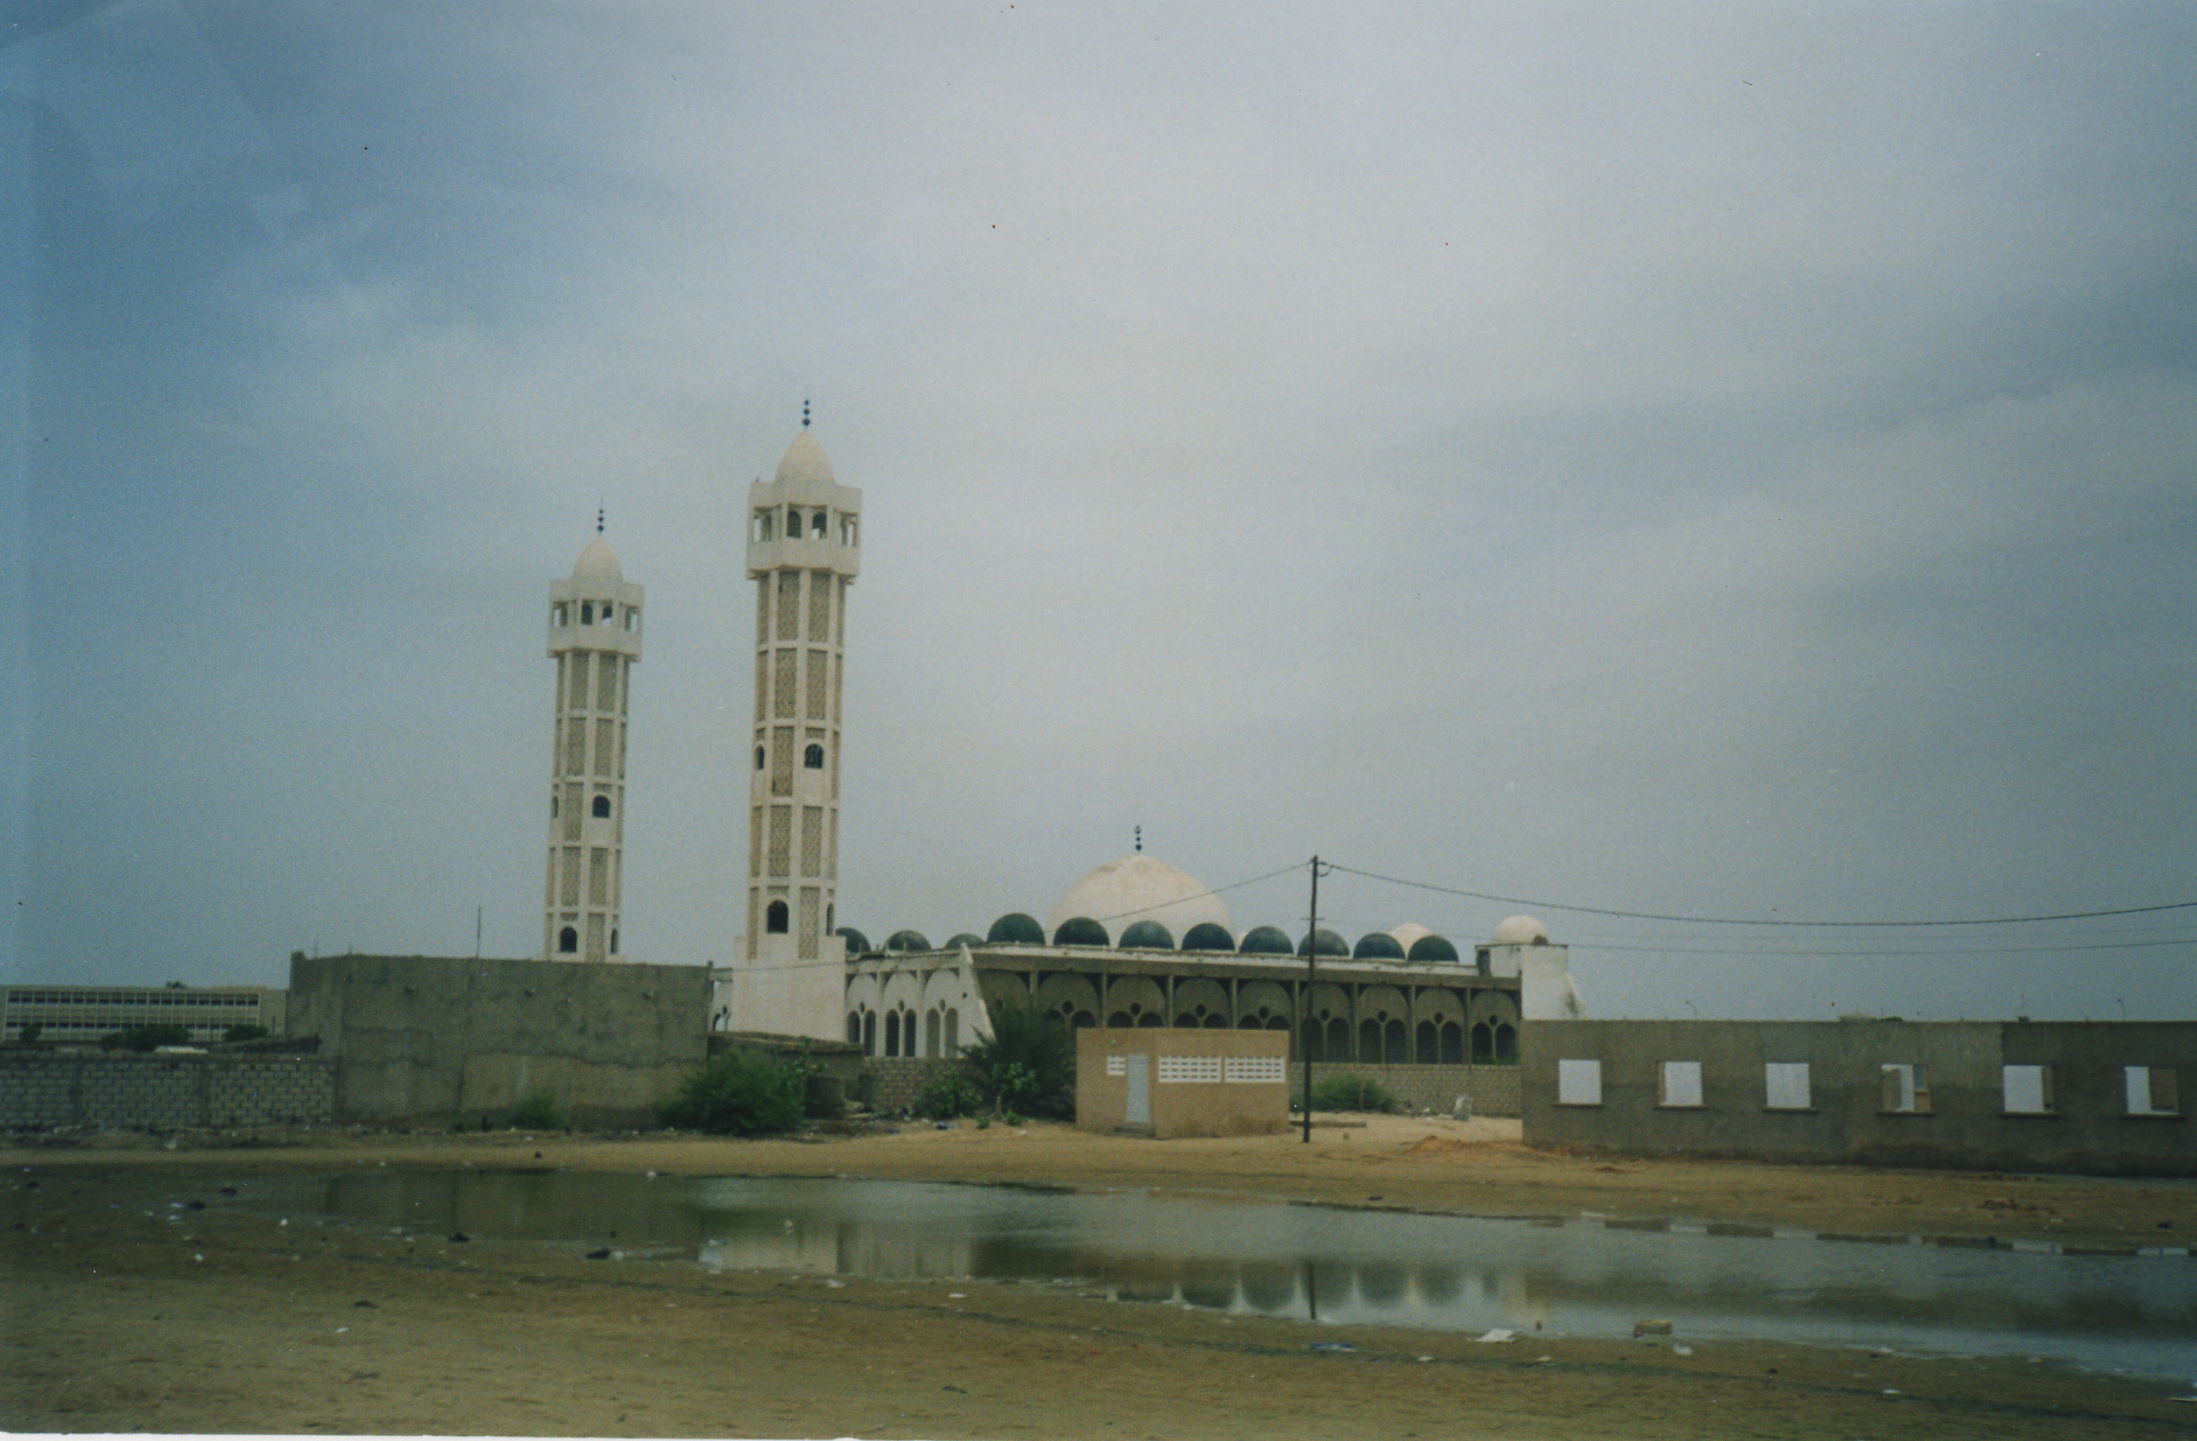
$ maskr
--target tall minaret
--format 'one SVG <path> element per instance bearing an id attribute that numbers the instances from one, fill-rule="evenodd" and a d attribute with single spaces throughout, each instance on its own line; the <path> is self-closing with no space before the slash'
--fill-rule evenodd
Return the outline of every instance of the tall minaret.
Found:
<path id="1" fill-rule="evenodd" d="M 733 1029 L 839 1040 L 844 1034 L 844 942 L 834 934 L 845 602 L 859 565 L 860 490 L 839 485 L 812 434 L 805 402 L 802 427 L 769 481 L 750 485 L 746 574 L 758 582 L 746 920 L 731 999 Z"/>
<path id="2" fill-rule="evenodd" d="M 569 580 L 551 583 L 547 653 L 557 662 L 554 745 L 550 799 L 543 955 L 550 959 L 598 961 L 623 959 L 619 932 L 630 668 L 640 658 L 643 587 L 624 582 L 618 559 L 603 538 L 600 512 L 596 536 L 580 555 Z"/>

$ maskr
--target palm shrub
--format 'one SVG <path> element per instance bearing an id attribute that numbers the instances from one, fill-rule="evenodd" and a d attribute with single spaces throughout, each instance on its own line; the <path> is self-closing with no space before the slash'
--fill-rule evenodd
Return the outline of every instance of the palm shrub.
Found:
<path id="1" fill-rule="evenodd" d="M 560 1130 L 565 1128 L 567 1119 L 554 1094 L 546 1090 L 534 1090 L 521 1097 L 511 1115 L 511 1126 L 523 1130 Z"/>
<path id="2" fill-rule="evenodd" d="M 734 1050 L 716 1057 L 687 1079 L 675 1096 L 658 1105 L 658 1118 L 664 1125 L 741 1136 L 775 1134 L 796 1129 L 804 1118 L 808 1069 L 799 1063 L 780 1062 L 750 1051 Z"/>
<path id="3" fill-rule="evenodd" d="M 1001 1008 L 991 1014 L 992 1038 L 966 1047 L 963 1054 L 982 1097 L 998 1112 L 1019 1112 L 1063 1119 L 1072 1117 L 1074 1106 L 1074 1049 L 1068 1028 L 1057 1015 L 1025 1006 Z"/>
<path id="4" fill-rule="evenodd" d="M 1398 1111 L 1398 1103 L 1391 1093 L 1375 1081 L 1347 1074 L 1336 1074 L 1316 1079 L 1312 1088 L 1312 1104 L 1315 1111 L 1345 1111 L 1391 1113 Z"/>
<path id="5" fill-rule="evenodd" d="M 975 1081 L 967 1072 L 955 1072 L 933 1078 L 919 1090 L 910 1107 L 914 1115 L 922 1119 L 945 1120 L 970 1115 L 983 1108 L 986 1099 Z"/>

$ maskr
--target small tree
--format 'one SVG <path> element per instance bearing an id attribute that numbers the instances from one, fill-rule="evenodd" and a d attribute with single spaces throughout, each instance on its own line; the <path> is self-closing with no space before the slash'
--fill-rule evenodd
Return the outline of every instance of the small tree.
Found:
<path id="1" fill-rule="evenodd" d="M 169 1023 L 155 1023 L 112 1032 L 102 1037 L 99 1044 L 105 1049 L 150 1052 L 161 1046 L 188 1045 L 191 1039 L 188 1029 L 182 1025 Z"/>
<path id="2" fill-rule="evenodd" d="M 1316 1079 L 1312 1089 L 1312 1100 L 1315 1111 L 1342 1111 L 1394 1113 L 1399 1107 L 1392 1094 L 1375 1081 L 1348 1074 L 1336 1074 Z M 1292 1097 L 1292 1109 L 1297 1109 L 1297 1098 Z"/>
<path id="3" fill-rule="evenodd" d="M 1074 1049 L 1068 1028 L 1052 1013 L 1024 1007 L 1003 1007 L 991 1015 L 993 1037 L 965 1048 L 964 1055 L 978 1088 L 997 1112 L 1014 1111 L 1065 1119 L 1074 1113 Z"/>
<path id="4" fill-rule="evenodd" d="M 529 1092 L 520 1099 L 511 1115 L 511 1126 L 523 1130 L 563 1130 L 567 1123 L 567 1119 L 553 1092 L 538 1089 Z"/>
<path id="5" fill-rule="evenodd" d="M 678 1094 L 658 1106 L 658 1116 L 664 1125 L 744 1136 L 782 1133 L 797 1128 L 805 1113 L 807 1069 L 798 1063 L 781 1063 L 756 1053 L 734 1050 L 711 1060 L 683 1084 Z"/>

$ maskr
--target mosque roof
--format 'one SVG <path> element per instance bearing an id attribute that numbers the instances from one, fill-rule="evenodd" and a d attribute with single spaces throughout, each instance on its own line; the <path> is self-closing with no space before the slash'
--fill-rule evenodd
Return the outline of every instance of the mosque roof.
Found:
<path id="1" fill-rule="evenodd" d="M 590 586 L 614 585 L 622 582 L 622 568 L 615 553 L 602 536 L 597 534 L 579 556 L 572 574 L 573 581 Z"/>
<path id="2" fill-rule="evenodd" d="M 1399 925 L 1389 932 L 1407 956 L 1415 941 L 1434 933 L 1428 928 L 1415 922 Z"/>
<path id="3" fill-rule="evenodd" d="M 1150 855 L 1139 852 L 1098 867 L 1080 879 L 1054 907 L 1045 926 L 1048 932 L 1056 931 L 1063 921 L 1078 916 L 1094 918 L 1107 925 L 1126 925 L 1136 920 L 1153 919 L 1179 936 L 1199 923 L 1210 922 L 1232 932 L 1235 928 L 1226 908 L 1202 881 Z"/>
<path id="4" fill-rule="evenodd" d="M 774 476 L 775 483 L 834 484 L 835 478 L 830 463 L 810 431 L 804 426 L 782 457 Z"/>

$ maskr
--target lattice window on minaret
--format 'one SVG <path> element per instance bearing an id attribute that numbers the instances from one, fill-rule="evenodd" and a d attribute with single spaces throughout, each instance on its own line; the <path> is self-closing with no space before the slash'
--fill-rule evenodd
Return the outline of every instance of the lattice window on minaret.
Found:
<path id="1" fill-rule="evenodd" d="M 601 657 L 597 666 L 597 690 L 596 709 L 608 712 L 617 710 L 620 673 L 622 668 L 620 656 L 606 654 Z"/>
<path id="2" fill-rule="evenodd" d="M 590 850 L 588 881 L 588 900 L 591 905 L 605 905 L 608 901 L 608 850 L 604 847 L 595 847 Z"/>
<path id="3" fill-rule="evenodd" d="M 771 738 L 771 794 L 776 795 L 790 795 L 793 787 L 794 759 L 794 731 L 791 726 L 773 727 Z"/>
<path id="4" fill-rule="evenodd" d="M 823 807 L 803 807 L 802 816 L 801 849 L 802 868 L 800 874 L 806 877 L 819 876 L 822 852 Z"/>
<path id="5" fill-rule="evenodd" d="M 776 652 L 773 691 L 773 716 L 790 719 L 794 716 L 795 688 L 798 653 L 790 649 Z"/>
<path id="6" fill-rule="evenodd" d="M 602 777 L 614 777 L 616 752 L 615 721 L 606 718 L 595 721 L 595 743 L 592 774 Z"/>
<path id="7" fill-rule="evenodd" d="M 812 572 L 810 583 L 809 640 L 819 642 L 829 640 L 830 632 L 832 590 L 830 573 L 823 571 Z"/>
<path id="8" fill-rule="evenodd" d="M 750 820 L 750 877 L 760 875 L 763 856 L 763 811 L 759 808 L 751 807 Z"/>
<path id="9" fill-rule="evenodd" d="M 568 664 L 567 681 L 567 700 L 568 708 L 577 710 L 586 707 L 589 655 L 584 652 L 572 652 L 563 657 Z"/>
<path id="10" fill-rule="evenodd" d="M 777 596 L 775 604 L 778 620 L 776 631 L 779 640 L 798 640 L 800 572 L 789 570 L 778 572 Z"/>
<path id="11" fill-rule="evenodd" d="M 791 806 L 772 806 L 770 812 L 770 832 L 766 874 L 782 877 L 790 872 L 789 858 L 792 811 Z"/>
<path id="12" fill-rule="evenodd" d="M 754 697 L 754 716 L 758 721 L 764 718 L 768 701 L 768 652 L 759 651 L 756 655 Z"/>
<path id="13" fill-rule="evenodd" d="M 833 683 L 833 695 L 843 696 L 843 654 L 834 654 L 832 661 Z"/>
<path id="14" fill-rule="evenodd" d="M 757 596 L 757 627 L 756 638 L 758 645 L 766 643 L 769 637 L 770 591 L 767 585 L 758 587 Z"/>
<path id="15" fill-rule="evenodd" d="M 616 778 L 623 780 L 626 774 L 626 748 L 627 724 L 620 720 L 616 725 Z"/>
<path id="16" fill-rule="evenodd" d="M 807 676 L 806 719 L 822 720 L 827 717 L 827 690 L 829 679 L 829 654 L 822 650 L 810 650 Z"/>
<path id="17" fill-rule="evenodd" d="M 579 782 L 568 782 L 564 785 L 561 806 L 563 829 L 563 839 L 576 841 L 580 838 L 583 813 L 582 797 L 583 787 Z"/>
<path id="18" fill-rule="evenodd" d="M 581 850 L 578 846 L 565 846 L 562 855 L 562 871 L 560 893 L 560 903 L 566 906 L 576 905 L 579 901 L 579 873 Z"/>
<path id="19" fill-rule="evenodd" d="M 564 769 L 567 774 L 577 774 L 585 771 L 585 753 L 586 721 L 578 719 L 567 719 L 562 723 L 565 731 L 565 754 Z"/>
<path id="20" fill-rule="evenodd" d="M 600 914 L 591 914 L 588 919 L 586 956 L 591 960 L 602 960 L 607 953 L 605 943 L 606 918 Z"/>
<path id="21" fill-rule="evenodd" d="M 844 631 L 845 613 L 845 590 L 848 582 L 842 578 L 834 582 L 834 588 L 838 593 L 838 604 L 835 610 L 835 644 L 843 648 L 845 641 Z"/>
<path id="22" fill-rule="evenodd" d="M 835 808 L 827 812 L 826 827 L 825 867 L 822 874 L 828 878 L 836 878 L 837 842 L 837 813 Z"/>
<path id="23" fill-rule="evenodd" d="M 805 960 L 817 957 L 820 931 L 821 907 L 821 890 L 816 887 L 804 887 L 800 891 L 797 926 L 797 955 Z"/>

